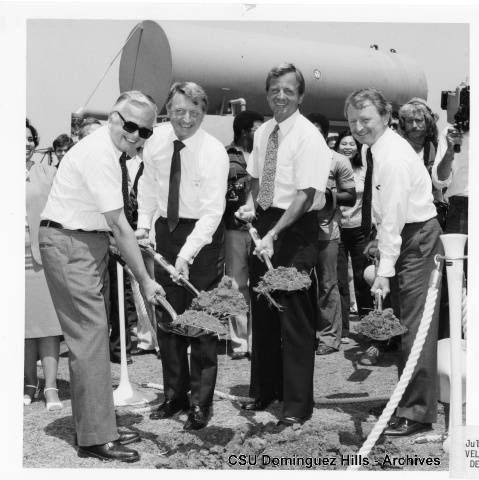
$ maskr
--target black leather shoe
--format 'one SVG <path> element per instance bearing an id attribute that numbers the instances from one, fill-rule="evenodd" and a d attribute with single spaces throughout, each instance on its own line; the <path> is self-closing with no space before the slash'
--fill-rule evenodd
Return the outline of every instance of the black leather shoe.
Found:
<path id="1" fill-rule="evenodd" d="M 296 424 L 303 424 L 307 419 L 300 418 L 298 417 L 290 416 L 288 417 L 284 417 L 279 420 L 277 424 L 277 426 L 292 426 Z"/>
<path id="2" fill-rule="evenodd" d="M 431 429 L 431 423 L 423 423 L 415 421 L 400 417 L 393 420 L 388 427 L 384 432 L 385 435 L 392 436 L 408 436 L 413 434 Z"/>
<path id="3" fill-rule="evenodd" d="M 329 354 L 338 352 L 338 350 L 332 347 L 328 346 L 324 344 L 319 344 L 319 345 L 316 350 L 316 355 L 327 355 Z"/>
<path id="4" fill-rule="evenodd" d="M 117 440 L 121 445 L 125 445 L 133 443 L 138 441 L 142 441 L 140 435 L 136 432 L 117 432 L 119 433 L 119 437 Z M 78 445 L 77 436 L 75 433 L 74 438 L 74 445 L 76 446 Z"/>
<path id="5" fill-rule="evenodd" d="M 156 350 L 152 349 L 148 350 L 137 348 L 135 348 L 131 350 L 130 355 L 133 356 L 139 356 L 143 355 L 152 354 L 156 355 Z"/>
<path id="6" fill-rule="evenodd" d="M 275 399 L 268 399 L 268 400 L 260 398 L 258 398 L 250 402 L 244 403 L 241 406 L 241 408 L 248 411 L 261 411 L 266 409 L 274 400 Z"/>
<path id="7" fill-rule="evenodd" d="M 198 430 L 203 428 L 207 425 L 208 421 L 209 411 L 209 407 L 199 407 L 198 405 L 194 405 L 190 410 L 187 421 L 184 426 L 184 430 Z"/>
<path id="8" fill-rule="evenodd" d="M 238 360 L 246 358 L 249 358 L 249 353 L 247 352 L 233 352 L 231 355 L 231 359 L 234 360 Z"/>
<path id="9" fill-rule="evenodd" d="M 160 405 L 158 409 L 152 412 L 149 417 L 150 419 L 155 420 L 170 418 L 175 414 L 180 411 L 188 411 L 189 407 L 189 403 L 188 399 L 174 399 L 166 401 Z"/>
<path id="10" fill-rule="evenodd" d="M 110 355 L 110 362 L 113 363 L 117 364 L 121 364 L 121 358 Z M 127 356 L 127 365 L 131 365 L 133 362 L 134 361 L 130 358 L 132 357 Z"/>
<path id="11" fill-rule="evenodd" d="M 118 440 L 101 445 L 85 446 L 80 446 L 78 449 L 78 456 L 83 458 L 90 457 L 96 458 L 105 461 L 111 461 L 113 460 L 130 463 L 139 461 L 140 457 L 137 451 L 123 446 Z"/>

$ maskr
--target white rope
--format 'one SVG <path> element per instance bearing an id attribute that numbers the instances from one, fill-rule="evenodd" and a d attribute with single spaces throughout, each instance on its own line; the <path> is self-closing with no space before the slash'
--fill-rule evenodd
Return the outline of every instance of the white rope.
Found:
<path id="1" fill-rule="evenodd" d="M 393 393 L 380 417 L 357 454 L 363 457 L 367 457 L 370 452 L 383 431 L 399 403 L 411 378 L 422 350 L 430 325 L 434 311 L 438 292 L 437 286 L 434 284 L 429 288 L 422 317 L 415 339 L 405 366 L 399 381 L 395 388 Z M 361 465 L 351 465 L 346 469 L 353 471 L 358 470 Z"/>
<path id="2" fill-rule="evenodd" d="M 467 340 L 467 289 L 463 286 L 462 293 L 462 306 L 461 304 L 462 310 L 462 323 L 461 321 L 464 339 Z"/>

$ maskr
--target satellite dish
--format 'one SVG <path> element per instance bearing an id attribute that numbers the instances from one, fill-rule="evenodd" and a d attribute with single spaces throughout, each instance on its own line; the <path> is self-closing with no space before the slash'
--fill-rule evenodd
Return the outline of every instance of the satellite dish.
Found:
<path id="1" fill-rule="evenodd" d="M 139 90 L 151 96 L 155 101 L 160 112 L 165 102 L 172 82 L 172 59 L 170 46 L 166 35 L 162 28 L 155 22 L 147 20 L 136 25 L 130 33 L 129 38 L 123 49 L 120 62 L 119 77 L 120 92 L 132 90 Z"/>

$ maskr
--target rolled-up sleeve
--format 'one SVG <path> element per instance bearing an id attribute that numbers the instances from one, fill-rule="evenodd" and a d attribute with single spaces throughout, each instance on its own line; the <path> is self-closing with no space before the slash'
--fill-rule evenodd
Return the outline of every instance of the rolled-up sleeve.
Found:
<path id="1" fill-rule="evenodd" d="M 212 238 L 220 223 L 225 209 L 225 200 L 227 188 L 227 182 L 229 167 L 229 159 L 225 149 L 220 145 L 215 146 L 208 154 L 203 157 L 205 161 L 202 162 L 203 174 L 203 178 L 200 184 L 199 198 L 200 203 L 199 210 L 199 218 L 196 223 L 194 228 L 186 240 L 178 255 L 180 257 L 186 260 L 191 264 L 202 248 L 211 242 Z"/>

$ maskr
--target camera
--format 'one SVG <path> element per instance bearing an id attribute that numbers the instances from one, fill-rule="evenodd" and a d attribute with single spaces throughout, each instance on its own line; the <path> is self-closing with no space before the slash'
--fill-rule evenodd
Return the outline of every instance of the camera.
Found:
<path id="1" fill-rule="evenodd" d="M 455 91 L 441 91 L 441 110 L 447 110 L 447 121 L 452 124 L 457 131 L 464 133 L 469 131 L 470 109 L 470 86 L 462 82 L 456 89 Z M 454 150 L 456 153 L 460 152 L 460 145 L 454 145 Z"/>

